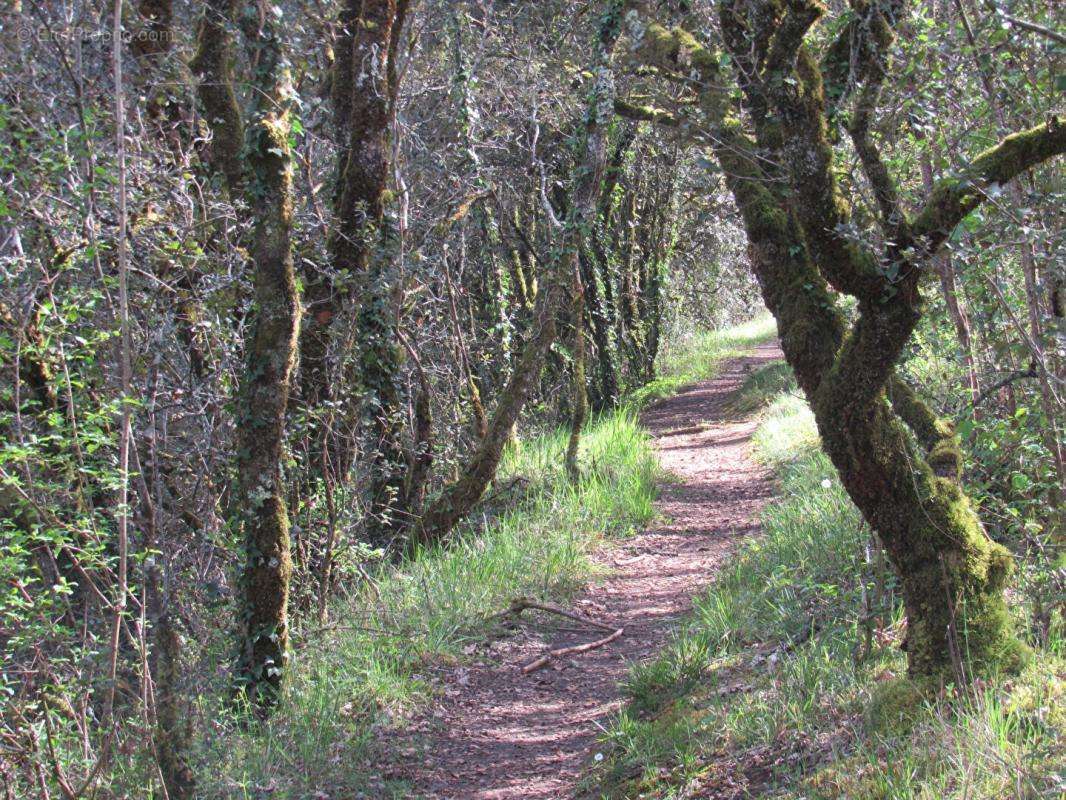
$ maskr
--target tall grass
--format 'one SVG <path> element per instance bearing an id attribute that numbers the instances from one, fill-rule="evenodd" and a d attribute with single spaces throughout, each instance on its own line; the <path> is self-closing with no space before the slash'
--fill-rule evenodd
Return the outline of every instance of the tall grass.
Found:
<path id="1" fill-rule="evenodd" d="M 594 420 L 582 440 L 580 482 L 571 483 L 564 470 L 565 433 L 552 433 L 516 444 L 507 452 L 497 483 L 500 494 L 486 502 L 480 518 L 468 524 L 448 547 L 428 550 L 398 567 L 380 567 L 348 601 L 332 609 L 333 624 L 326 630 L 305 629 L 296 634 L 294 675 L 269 723 L 244 728 L 224 723 L 202 754 L 201 774 L 207 796 L 292 798 L 353 796 L 360 791 L 376 797 L 406 796 L 404 787 L 382 779 L 372 748 L 375 729 L 401 723 L 406 713 L 432 693 L 434 669 L 463 659 L 470 644 L 485 636 L 485 618 L 505 608 L 516 595 L 563 597 L 593 575 L 590 553 L 604 535 L 623 533 L 645 523 L 652 516 L 657 462 L 633 412 L 621 411 Z M 220 708 L 203 708 L 203 718 L 211 720 L 226 716 Z"/>
<path id="2" fill-rule="evenodd" d="M 892 593 L 892 577 L 868 557 L 869 535 L 820 448 L 810 410 L 787 384 L 763 413 L 754 441 L 754 454 L 773 468 L 779 482 L 779 497 L 762 512 L 762 535 L 746 543 L 725 567 L 715 584 L 696 603 L 688 623 L 658 658 L 633 670 L 627 687 L 631 701 L 604 736 L 605 757 L 586 779 L 589 797 L 700 797 L 728 787 L 739 797 L 935 800 L 1061 797 L 1066 793 L 1066 711 L 1060 641 L 1048 643 L 1024 674 L 1010 681 L 990 681 L 966 695 L 945 694 L 931 700 L 903 691 L 884 709 L 885 690 L 905 685 L 891 678 L 904 673 L 902 612 Z M 779 376 L 767 375 L 749 380 L 748 393 L 758 395 Z M 875 583 L 887 587 L 889 600 L 877 608 L 870 603 Z"/>
<path id="3" fill-rule="evenodd" d="M 221 797 L 304 798 L 321 791 L 331 796 L 407 796 L 405 786 L 385 780 L 374 752 L 375 729 L 402 724 L 407 714 L 435 691 L 434 673 L 443 664 L 459 662 L 486 633 L 485 619 L 505 608 L 517 596 L 565 597 L 595 573 L 590 554 L 606 534 L 621 534 L 641 526 L 652 517 L 657 463 L 646 436 L 637 424 L 636 411 L 652 399 L 669 395 L 683 385 L 713 376 L 723 360 L 775 335 L 773 319 L 765 317 L 729 330 L 702 334 L 663 353 L 659 379 L 627 398 L 624 409 L 593 420 L 581 439 L 581 481 L 571 482 L 563 467 L 567 433 L 559 430 L 515 443 L 505 454 L 496 486 L 480 512 L 447 547 L 424 551 L 400 566 L 379 568 L 331 615 L 335 623 L 325 631 L 309 629 L 295 633 L 295 667 L 278 709 L 267 724 L 245 727 L 224 723 L 203 751 L 201 769 L 207 795 Z M 223 708 L 201 708 L 203 719 L 225 719 Z"/>

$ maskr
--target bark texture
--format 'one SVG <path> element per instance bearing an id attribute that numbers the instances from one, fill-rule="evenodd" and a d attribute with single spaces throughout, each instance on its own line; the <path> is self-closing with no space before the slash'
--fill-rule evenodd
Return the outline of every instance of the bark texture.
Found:
<path id="1" fill-rule="evenodd" d="M 289 114 L 291 95 L 288 68 L 272 15 L 260 16 L 254 3 L 244 10 L 244 19 L 260 21 L 246 31 L 254 71 L 251 79 L 253 104 L 244 144 L 238 140 L 245 129 L 229 69 L 232 58 L 230 28 L 234 25 L 238 4 L 220 1 L 206 4 L 196 64 L 201 76 L 198 92 L 214 134 L 212 158 L 234 192 L 243 187 L 253 228 L 249 245 L 250 269 L 254 293 L 249 335 L 245 344 L 246 365 L 239 390 L 237 429 L 237 518 L 245 549 L 240 581 L 240 644 L 237 667 L 238 684 L 253 707 L 264 713 L 275 704 L 285 671 L 288 646 L 288 594 L 292 570 L 288 517 L 281 480 L 281 465 L 287 405 L 295 362 L 300 305 L 296 286 L 292 249 L 293 214 Z"/>
<path id="2" fill-rule="evenodd" d="M 645 23 L 634 36 L 634 49 L 640 60 L 697 78 L 704 123 L 745 223 L 754 268 L 767 305 L 776 318 L 785 355 L 814 411 L 822 439 L 848 493 L 881 538 L 901 580 L 909 626 L 906 647 L 911 675 L 963 681 L 975 672 L 1017 668 L 1026 650 L 1014 634 L 1002 594 L 1012 566 L 1008 551 L 989 539 L 959 482 L 957 445 L 950 427 L 940 422 L 916 395 L 897 383 L 893 371 L 922 313 L 921 284 L 930 260 L 958 223 L 980 203 L 988 186 L 999 185 L 1066 149 L 1066 132 L 1057 119 L 1009 137 L 975 158 L 963 173 L 937 183 L 926 206 L 911 220 L 899 213 L 892 182 L 861 120 L 875 105 L 896 9 L 889 4 L 862 6 L 868 24 L 842 33 L 820 68 L 803 42 L 807 32 L 824 10 L 817 2 L 764 0 L 749 8 L 728 1 L 720 6 L 722 29 L 754 136 L 736 118 L 729 95 L 730 75 L 713 52 L 685 31 Z M 890 243 L 881 254 L 840 234 L 850 224 L 850 205 L 833 170 L 831 126 L 837 107 L 851 92 L 833 59 L 843 55 L 864 77 L 852 132 L 859 143 L 861 161 L 876 192 Z M 848 327 L 836 304 L 841 292 L 858 299 L 857 319 Z"/>
<path id="3" fill-rule="evenodd" d="M 265 21 L 256 43 L 258 67 L 253 80 L 257 98 L 247 146 L 249 205 L 255 221 L 251 250 L 255 300 L 255 313 L 242 392 L 238 470 L 246 551 L 242 590 L 244 599 L 244 648 L 240 670 L 249 696 L 256 705 L 270 705 L 275 702 L 286 665 L 288 642 L 287 601 L 292 569 L 289 540 L 289 523 L 280 471 L 287 403 L 295 361 L 300 306 L 296 288 L 292 249 L 292 167 L 289 140 L 288 106 L 291 88 L 279 41 L 270 21 Z"/>
<path id="4" fill-rule="evenodd" d="M 408 466 L 402 439 L 402 398 L 397 379 L 403 357 L 397 334 L 396 272 L 399 247 L 397 226 L 389 211 L 390 132 L 398 82 L 396 55 L 408 5 L 407 0 L 349 0 L 341 10 L 342 27 L 332 89 L 336 127 L 341 145 L 334 203 L 336 225 L 331 244 L 331 275 L 320 277 L 309 286 L 309 324 L 301 345 L 304 396 L 312 405 L 336 395 L 326 362 L 331 325 L 336 314 L 345 309 L 355 316 L 357 358 L 354 371 L 336 378 L 359 388 L 359 402 L 348 402 L 351 412 L 345 433 L 359 429 L 367 481 L 364 537 L 372 544 L 386 546 L 406 529 L 411 519 L 405 476 Z M 352 442 L 340 441 L 334 459 L 341 475 L 346 474 L 354 459 Z"/>

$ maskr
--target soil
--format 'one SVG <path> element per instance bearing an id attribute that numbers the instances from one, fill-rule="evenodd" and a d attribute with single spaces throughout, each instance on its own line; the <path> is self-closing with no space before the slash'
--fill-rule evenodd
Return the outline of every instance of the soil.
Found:
<path id="1" fill-rule="evenodd" d="M 570 602 L 569 610 L 613 627 L 625 627 L 624 635 L 599 648 L 552 661 L 549 667 L 524 675 L 520 668 L 551 648 L 568 647 L 603 638 L 605 632 L 567 619 L 526 610 L 513 634 L 472 655 L 475 663 L 449 668 L 443 677 L 444 689 L 431 710 L 386 747 L 404 758 L 389 776 L 409 782 L 415 797 L 448 800 L 555 800 L 571 797 L 584 766 L 595 756 L 597 736 L 624 702 L 621 687 L 632 664 L 654 657 L 666 644 L 671 632 L 738 542 L 758 531 L 758 512 L 774 491 L 767 472 L 750 458 L 749 443 L 756 422 L 732 416 L 728 404 L 748 373 L 782 356 L 776 344 L 767 344 L 725 364 L 718 377 L 693 385 L 647 409 L 642 416 L 669 479 L 663 482 L 658 502 L 659 522 L 636 536 L 609 543 L 595 556 L 606 572 Z"/>

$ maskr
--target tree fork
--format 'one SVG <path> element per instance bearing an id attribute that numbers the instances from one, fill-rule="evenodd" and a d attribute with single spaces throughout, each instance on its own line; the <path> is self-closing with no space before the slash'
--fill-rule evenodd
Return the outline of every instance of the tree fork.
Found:
<path id="1" fill-rule="evenodd" d="M 836 238 L 836 225 L 848 218 L 828 159 L 821 76 L 802 48 L 802 33 L 812 21 L 810 7 L 797 9 L 793 27 L 784 26 L 772 46 L 777 4 L 766 3 L 768 30 L 760 51 L 778 73 L 791 69 L 790 47 L 798 49 L 796 89 L 779 89 L 768 99 L 756 81 L 745 87 L 760 143 L 780 152 L 790 170 L 791 198 L 774 196 L 755 146 L 731 116 L 727 91 L 722 91 L 717 57 L 684 31 L 647 25 L 633 47 L 642 60 L 679 71 L 696 72 L 701 83 L 700 106 L 714 133 L 713 145 L 744 219 L 753 265 L 767 305 L 777 320 L 783 349 L 814 411 L 824 445 L 853 500 L 880 535 L 902 581 L 910 628 L 906 645 L 911 675 L 962 680 L 969 676 L 953 675 L 961 652 L 977 672 L 1018 668 L 1026 652 L 1013 633 L 1002 592 L 1012 565 L 1006 551 L 988 538 L 960 486 L 950 477 L 936 474 L 938 442 L 934 442 L 928 461 L 912 447 L 902 423 L 885 401 L 885 391 L 900 353 L 920 317 L 917 262 L 898 266 L 905 280 L 884 300 L 889 283 L 870 255 Z M 977 157 L 963 176 L 939 184 L 925 209 L 906 228 L 915 251 L 927 259 L 983 197 L 985 186 L 1004 181 L 1065 149 L 1066 139 L 1057 120 L 1011 137 Z M 860 318 L 848 336 L 826 281 L 860 298 Z M 929 432 L 921 407 L 897 391 L 897 401 L 920 437 Z M 735 62 L 749 58 L 746 39 L 727 36 Z M 784 123 L 759 110 L 779 106 Z M 947 431 L 932 425 L 940 443 L 950 441 Z M 728 29 L 730 8 L 723 6 L 723 27 Z"/>

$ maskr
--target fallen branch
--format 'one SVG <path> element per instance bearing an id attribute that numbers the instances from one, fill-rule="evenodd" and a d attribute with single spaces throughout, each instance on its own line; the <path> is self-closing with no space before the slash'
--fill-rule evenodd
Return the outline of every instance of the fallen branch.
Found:
<path id="1" fill-rule="evenodd" d="M 527 598 L 515 598 L 507 610 L 496 616 L 519 615 L 524 609 L 533 609 L 555 614 L 565 617 L 583 624 L 609 631 L 615 630 L 612 626 L 589 619 L 557 607 L 536 602 Z"/>
<path id="2" fill-rule="evenodd" d="M 698 424 L 700 425 L 695 425 L 666 431 L 660 434 L 660 438 L 699 433 L 708 430 L 710 426 L 706 424 Z"/>
<path id="3" fill-rule="evenodd" d="M 580 645 L 555 649 L 527 664 L 521 668 L 522 674 L 528 674 L 546 666 L 554 659 L 569 655 L 586 652 L 608 644 L 621 636 L 624 632 L 624 628 L 618 628 L 606 637 Z"/>

